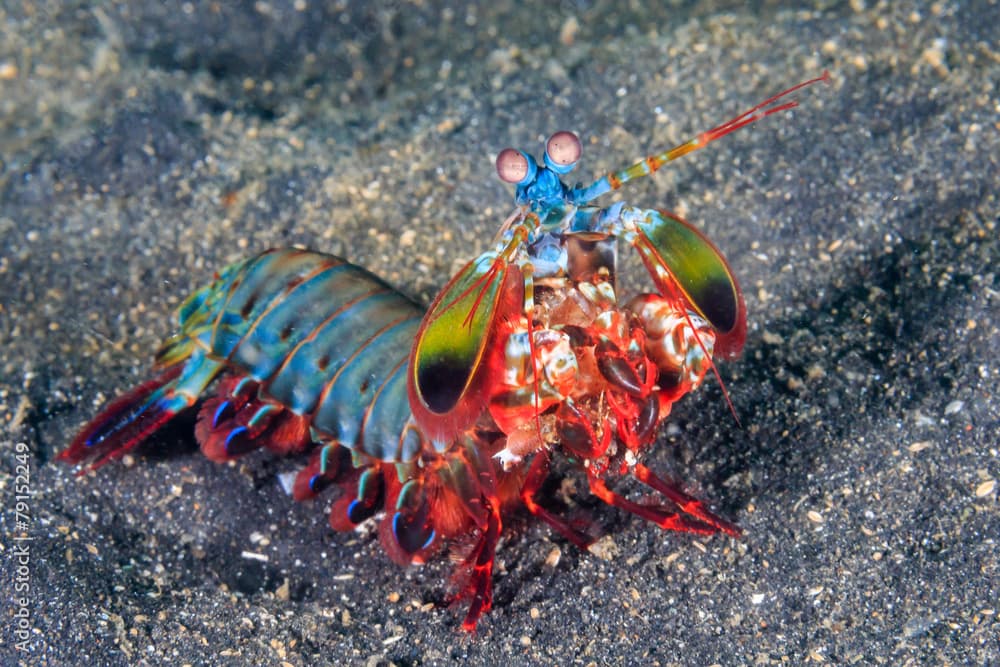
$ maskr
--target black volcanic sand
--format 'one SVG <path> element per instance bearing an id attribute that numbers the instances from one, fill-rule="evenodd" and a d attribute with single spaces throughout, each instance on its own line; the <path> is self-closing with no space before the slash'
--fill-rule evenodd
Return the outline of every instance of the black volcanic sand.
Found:
<path id="1" fill-rule="evenodd" d="M 998 459 L 998 157 L 1000 153 L 1000 6 L 995 2 L 818 3 L 811 9 L 668 3 L 569 2 L 534 8 L 504 1 L 444 10 L 422 3 L 273 1 L 254 3 L 6 3 L 0 14 L 0 389 L 2 517 L 3 663 L 114 665 L 510 664 L 612 665 L 1000 663 Z M 750 326 L 744 357 L 721 368 L 742 428 L 734 422 L 715 382 L 679 403 L 649 464 L 676 477 L 747 531 L 741 540 L 669 534 L 596 503 L 572 474 L 579 510 L 594 516 L 608 536 L 588 555 L 518 513 L 509 520 L 497 561 L 495 608 L 469 638 L 459 628 L 464 609 L 439 608 L 448 593 L 448 561 L 405 570 L 390 563 L 371 531 L 340 535 L 327 528 L 324 502 L 296 505 L 277 480 L 297 465 L 258 454 L 226 467 L 209 463 L 197 453 L 190 418 L 167 430 L 128 462 L 79 478 L 52 458 L 105 400 L 141 380 L 180 300 L 224 264 L 268 247 L 296 244 L 346 256 L 427 302 L 460 264 L 484 249 L 512 205 L 511 190 L 495 177 L 492 160 L 508 144 L 539 152 L 545 136 L 561 127 L 578 131 L 585 144 L 581 181 L 675 144 L 826 68 L 833 82 L 799 94 L 801 108 L 734 135 L 621 192 L 631 204 L 670 208 L 694 220 L 726 252 L 746 294 Z M 27 654 L 15 648 L 20 576 L 15 476 L 19 443 L 30 449 Z M 649 285 L 640 267 L 630 267 L 628 285 Z"/>

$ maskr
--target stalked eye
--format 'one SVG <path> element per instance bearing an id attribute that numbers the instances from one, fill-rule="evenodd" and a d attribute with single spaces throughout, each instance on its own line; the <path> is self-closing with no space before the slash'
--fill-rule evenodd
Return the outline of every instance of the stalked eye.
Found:
<path id="1" fill-rule="evenodd" d="M 567 131 L 559 131 L 552 135 L 546 143 L 545 162 L 547 167 L 559 174 L 566 174 L 574 168 L 582 153 L 582 146 L 580 140 L 574 133 Z"/>
<path id="2" fill-rule="evenodd" d="M 496 169 L 499 176 L 505 182 L 524 186 L 534 178 L 537 170 L 534 160 L 519 150 L 512 148 L 505 148 L 496 158 Z"/>

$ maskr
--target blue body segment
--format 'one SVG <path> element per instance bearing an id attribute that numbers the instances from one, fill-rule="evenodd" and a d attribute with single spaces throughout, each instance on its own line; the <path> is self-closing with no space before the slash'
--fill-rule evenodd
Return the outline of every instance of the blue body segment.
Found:
<path id="1" fill-rule="evenodd" d="M 228 359 L 233 350 L 262 315 L 277 302 L 281 301 L 300 282 L 323 267 L 323 255 L 293 250 L 265 253 L 243 263 L 242 270 L 236 271 L 231 279 L 227 281 L 223 278 L 212 285 L 211 290 L 216 293 L 223 292 L 228 295 L 222 307 L 216 312 L 208 347 L 213 357 Z M 183 331 L 185 323 L 182 319 L 181 324 Z"/>
<path id="2" fill-rule="evenodd" d="M 381 459 L 408 462 L 413 460 L 422 448 L 423 440 L 418 431 L 405 425 L 411 424 L 411 412 L 407 396 L 406 379 L 407 364 L 404 356 L 396 368 L 374 397 L 364 423 L 362 449 L 367 453 L 384 450 Z M 398 444 L 394 451 L 388 447 L 394 440 Z M 399 424 L 404 424 L 403 430 L 399 430 Z"/>
<path id="3" fill-rule="evenodd" d="M 424 440 L 413 430 L 406 392 L 406 359 L 424 310 L 366 270 L 329 255 L 293 249 L 272 250 L 224 269 L 213 284 L 195 293 L 179 310 L 181 330 L 165 346 L 164 356 L 178 356 L 183 349 L 186 359 L 176 386 L 191 403 L 223 367 L 230 367 L 260 383 L 263 397 L 310 420 L 314 438 L 321 442 L 334 442 L 373 459 L 406 463 L 418 455 Z"/>
<path id="4" fill-rule="evenodd" d="M 228 354 L 231 361 L 248 370 L 251 377 L 265 383 L 298 345 L 315 331 L 329 316 L 329 294 L 349 302 L 378 288 L 366 282 L 355 279 L 348 265 L 342 264 L 324 268 L 308 276 L 300 283 L 286 290 L 279 301 L 272 304 L 255 320 L 249 322 L 250 327 L 230 351 L 218 345 L 211 351 L 218 356 Z M 216 344 L 223 338 L 217 337 Z"/>
<path id="5" fill-rule="evenodd" d="M 324 387 L 332 376 L 338 372 L 368 340 L 372 334 L 370 322 L 391 322 L 402 316 L 413 323 L 414 332 L 419 320 L 415 307 L 396 292 L 378 291 L 357 297 L 335 310 L 295 349 L 286 356 L 282 365 L 268 382 L 268 392 L 298 414 L 307 414 L 313 411 Z M 401 360 L 406 354 L 405 350 L 395 356 Z"/>
<path id="6" fill-rule="evenodd" d="M 351 449 L 360 444 L 364 453 L 386 460 L 394 460 L 395 451 L 410 411 L 396 417 L 406 417 L 388 429 L 389 437 L 383 442 L 369 442 L 367 438 L 362 438 L 363 414 L 359 414 L 358 406 L 364 406 L 365 412 L 380 393 L 388 392 L 386 399 L 407 404 L 405 382 L 387 383 L 400 364 L 405 364 L 407 345 L 412 343 L 419 321 L 403 320 L 389 325 L 373 334 L 358 351 L 357 355 L 349 360 L 328 380 L 313 416 L 313 428 L 331 434 L 337 441 Z"/>

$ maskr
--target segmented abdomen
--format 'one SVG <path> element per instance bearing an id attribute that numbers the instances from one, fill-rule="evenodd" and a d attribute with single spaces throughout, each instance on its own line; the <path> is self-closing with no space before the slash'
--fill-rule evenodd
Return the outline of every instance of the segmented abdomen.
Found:
<path id="1" fill-rule="evenodd" d="M 294 249 L 274 249 L 226 268 L 213 284 L 192 295 L 179 311 L 181 332 L 168 341 L 158 357 L 162 363 L 201 348 L 208 356 L 261 383 L 265 396 L 308 419 L 321 440 L 332 440 L 379 460 L 402 462 L 411 460 L 421 448 L 420 436 L 411 426 L 406 390 L 406 359 L 424 311 L 370 272 L 330 255 Z"/>

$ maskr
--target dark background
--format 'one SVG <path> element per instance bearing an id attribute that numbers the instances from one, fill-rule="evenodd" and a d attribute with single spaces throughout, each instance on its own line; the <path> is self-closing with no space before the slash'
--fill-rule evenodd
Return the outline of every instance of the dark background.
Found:
<path id="1" fill-rule="evenodd" d="M 273 2 L 7 2 L 0 11 L 0 485 L 5 491 L 0 567 L 4 614 L 2 662 L 37 664 L 538 664 L 613 665 L 998 663 L 998 414 L 998 110 L 1000 9 L 996 2 L 824 2 L 793 8 L 777 3 L 535 3 Z M 583 180 L 681 141 L 826 68 L 833 82 L 801 93 L 802 108 L 729 137 L 621 193 L 632 204 L 675 209 L 696 223 L 726 252 L 745 290 L 751 324 L 745 356 L 721 369 L 743 428 L 736 425 L 715 382 L 678 404 L 650 466 L 678 477 L 747 530 L 740 541 L 663 533 L 637 519 L 597 507 L 577 481 L 577 498 L 609 533 L 598 554 L 582 554 L 535 522 L 515 515 L 499 551 L 495 609 L 469 638 L 458 629 L 464 610 L 437 609 L 447 592 L 448 561 L 406 571 L 388 562 L 372 534 L 335 534 L 326 527 L 324 503 L 294 504 L 276 480 L 296 464 L 256 455 L 230 466 L 211 465 L 196 452 L 190 419 L 164 433 L 128 465 L 116 464 L 81 479 L 50 460 L 105 400 L 141 380 L 180 300 L 224 264 L 271 246 L 297 244 L 346 256 L 426 302 L 459 265 L 482 250 L 511 207 L 511 191 L 495 177 L 492 158 L 508 144 L 538 153 L 547 134 L 568 127 L 584 138 Z M 31 447 L 31 654 L 14 651 L 14 466 L 18 441 Z M 629 284 L 648 285 L 641 269 L 632 269 Z"/>

